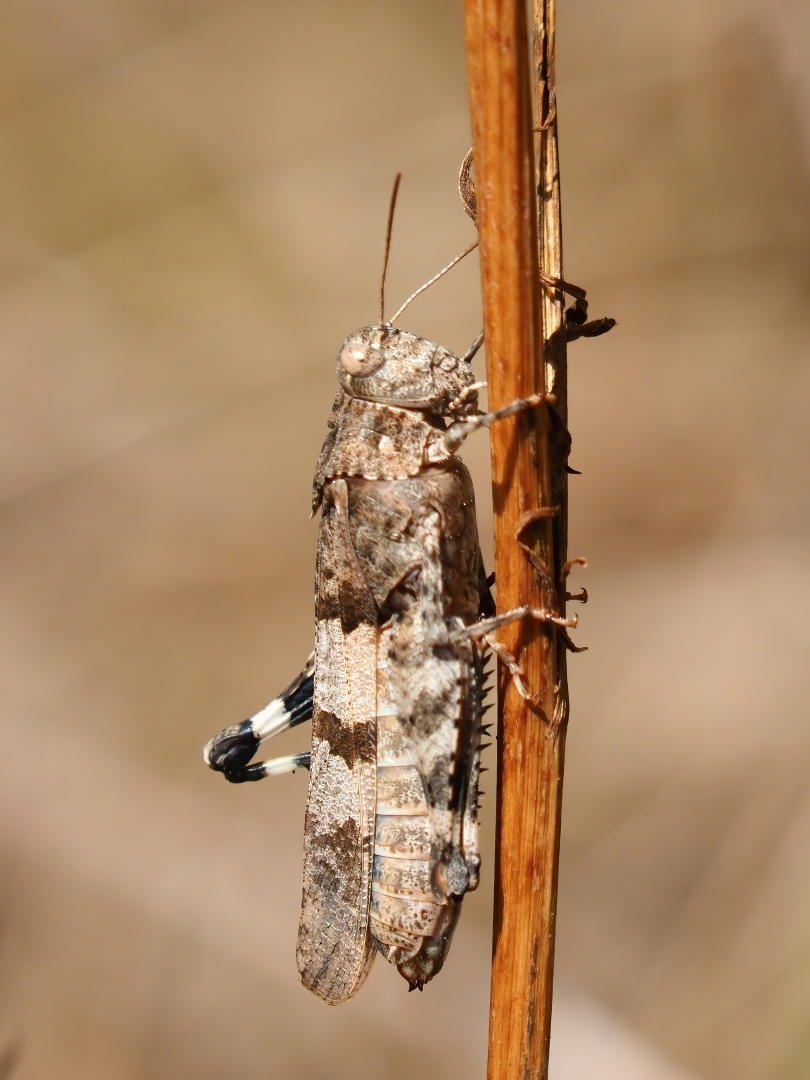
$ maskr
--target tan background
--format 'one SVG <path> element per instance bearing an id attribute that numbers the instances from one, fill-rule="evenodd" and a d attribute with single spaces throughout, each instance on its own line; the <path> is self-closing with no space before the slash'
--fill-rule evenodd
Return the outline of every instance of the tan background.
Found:
<path id="1" fill-rule="evenodd" d="M 330 1011 L 298 987 L 294 963 L 305 776 L 234 789 L 203 768 L 199 749 L 214 732 L 260 708 L 299 668 L 311 645 L 314 524 L 307 520 L 310 479 L 333 393 L 332 360 L 345 333 L 373 319 L 385 210 L 393 172 L 404 170 L 388 290 L 393 303 L 429 276 L 472 237 L 454 191 L 457 167 L 469 143 L 459 3 L 422 0 L 4 0 L 0 6 L 0 315 L 2 480 L 2 750 L 0 754 L 0 1050 L 20 1050 L 14 1080 L 227 1080 L 484 1075 L 491 857 L 440 979 L 417 996 L 380 961 L 356 1002 Z M 572 711 L 565 808 L 552 1080 L 674 1080 L 679 1077 L 796 1080 L 810 1075 L 810 643 L 808 275 L 810 246 L 810 16 L 802 0 L 686 0 L 682 2 L 559 0 L 559 77 L 567 278 L 589 287 L 593 313 L 619 319 L 609 338 L 572 346 L 573 550 L 591 559 L 583 580 L 592 594 L 577 636 L 591 651 L 572 660 Z M 471 258 L 409 312 L 405 325 L 459 350 L 478 332 L 477 266 Z M 478 478 L 485 545 L 490 550 L 485 438 L 469 451 Z M 279 739 L 281 753 L 306 745 L 301 730 Z M 492 798 L 486 800 L 485 843 L 492 845 Z"/>

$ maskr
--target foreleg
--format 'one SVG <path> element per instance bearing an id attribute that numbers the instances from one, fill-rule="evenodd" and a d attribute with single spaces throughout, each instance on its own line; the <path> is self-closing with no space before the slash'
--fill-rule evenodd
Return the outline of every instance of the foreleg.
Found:
<path id="1" fill-rule="evenodd" d="M 306 667 L 284 691 L 253 717 L 239 724 L 226 728 L 206 745 L 203 752 L 204 761 L 214 770 L 222 772 L 230 783 L 238 783 L 263 779 L 264 777 L 294 771 L 299 767 L 309 768 L 310 753 L 305 753 L 249 764 L 261 743 L 292 727 L 311 719 L 313 708 L 314 676 L 314 652 L 308 659 Z"/>
<path id="2" fill-rule="evenodd" d="M 489 427 L 492 423 L 544 403 L 554 404 L 557 400 L 554 395 L 540 393 L 531 395 L 524 399 L 518 399 L 499 409 L 491 412 L 473 416 L 468 419 L 451 424 L 443 436 L 441 441 L 447 453 L 454 454 L 460 447 L 469 435 L 483 427 Z"/>

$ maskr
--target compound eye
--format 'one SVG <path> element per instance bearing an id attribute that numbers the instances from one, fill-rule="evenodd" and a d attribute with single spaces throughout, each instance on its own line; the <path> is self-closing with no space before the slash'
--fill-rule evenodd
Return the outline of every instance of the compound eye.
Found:
<path id="1" fill-rule="evenodd" d="M 343 347 L 340 357 L 340 363 L 349 375 L 356 377 L 363 377 L 371 375 L 381 367 L 386 358 L 382 349 L 378 346 L 362 342 L 348 342 Z"/>

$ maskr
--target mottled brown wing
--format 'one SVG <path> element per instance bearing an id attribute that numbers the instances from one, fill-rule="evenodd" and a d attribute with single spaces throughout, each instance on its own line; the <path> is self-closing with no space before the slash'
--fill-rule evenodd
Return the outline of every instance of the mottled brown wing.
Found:
<path id="1" fill-rule="evenodd" d="M 304 836 L 304 881 L 297 954 L 301 982 L 329 1004 L 340 1004 L 359 989 L 374 956 L 368 926 L 373 857 L 376 787 L 376 668 L 377 612 L 373 597 L 355 557 L 349 536 L 346 481 L 335 480 L 325 486 L 318 548 L 315 682 L 311 766 Z"/>

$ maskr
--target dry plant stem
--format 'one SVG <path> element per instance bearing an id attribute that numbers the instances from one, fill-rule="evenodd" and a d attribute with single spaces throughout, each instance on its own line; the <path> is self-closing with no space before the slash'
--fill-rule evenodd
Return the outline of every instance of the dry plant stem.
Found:
<path id="1" fill-rule="evenodd" d="M 498 800 L 494 937 L 488 1070 L 489 1080 L 523 1080 L 546 1077 L 550 1028 L 564 727 L 567 717 L 562 646 L 554 626 L 527 619 L 499 630 L 499 639 L 519 663 L 536 704 L 523 700 L 508 671 L 499 665 Z M 526 9 L 523 0 L 465 0 L 465 28 L 474 148 L 490 408 L 495 409 L 548 388 L 544 358 L 534 158 L 532 80 Z M 541 406 L 492 426 L 491 441 L 495 519 L 495 568 L 500 612 L 526 605 L 563 612 L 557 575 L 562 553 L 556 550 L 561 516 L 534 515 L 531 536 L 518 544 L 516 535 L 529 512 L 554 505 L 548 405 Z M 554 362 L 550 365 L 555 394 L 564 393 L 564 370 Z M 527 556 L 527 545 L 548 573 L 540 575 Z"/>
<path id="2" fill-rule="evenodd" d="M 559 281 L 563 280 L 560 187 L 558 154 L 555 64 L 555 0 L 533 0 L 532 54 L 534 67 L 534 139 L 536 170 L 540 270 L 546 277 Z M 559 290 L 543 288 L 543 318 L 547 390 L 557 396 L 557 411 L 567 424 L 567 351 L 565 329 L 564 294 Z"/>

